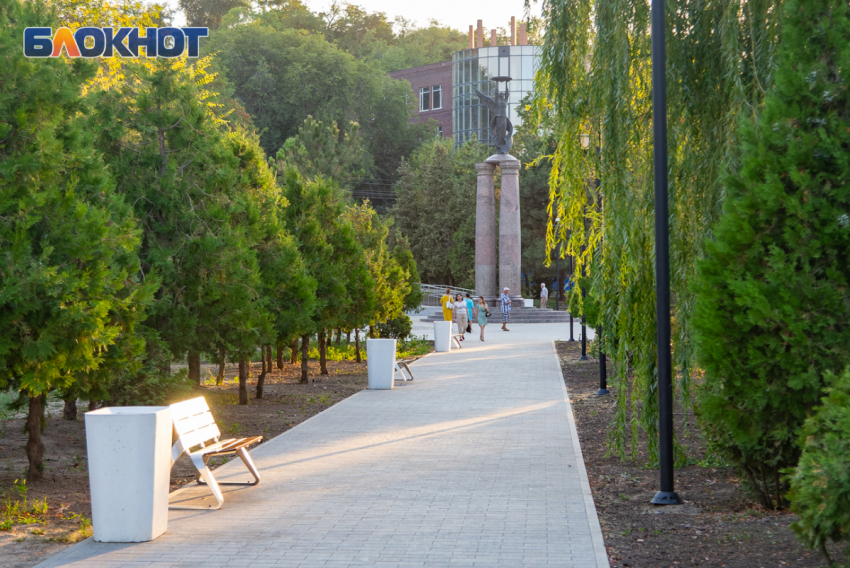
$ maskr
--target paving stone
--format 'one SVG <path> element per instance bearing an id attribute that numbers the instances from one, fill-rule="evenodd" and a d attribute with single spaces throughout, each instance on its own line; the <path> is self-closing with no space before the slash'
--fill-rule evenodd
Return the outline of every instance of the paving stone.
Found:
<path id="1" fill-rule="evenodd" d="M 40 564 L 37 568 L 74 567 L 170 566 L 287 567 L 517 566 L 608 567 L 608 562 L 552 340 L 568 338 L 569 329 L 559 324 L 512 325 L 508 333 L 491 324 L 483 344 L 473 334 L 459 351 L 429 355 L 412 365 L 416 380 L 389 391 L 362 391 L 251 452 L 263 478 L 258 487 L 225 487 L 225 505 L 219 512 L 170 511 L 168 532 L 154 542 L 134 544 L 102 544 L 87 540 Z M 215 470 L 219 480 L 243 479 L 247 474 L 237 460 Z M 203 487 L 192 487 L 181 495 L 197 502 L 208 495 Z"/>

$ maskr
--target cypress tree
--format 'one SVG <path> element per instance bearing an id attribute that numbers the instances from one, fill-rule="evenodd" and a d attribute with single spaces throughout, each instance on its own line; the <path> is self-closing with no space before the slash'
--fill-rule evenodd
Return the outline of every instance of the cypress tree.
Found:
<path id="1" fill-rule="evenodd" d="M 99 145 L 118 178 L 118 189 L 132 205 L 143 230 L 141 257 L 144 276 L 156 275 L 163 280 L 147 322 L 168 345 L 174 358 L 187 354 L 195 369 L 200 352 L 225 353 L 242 362 L 246 372 L 240 374 L 240 401 L 247 405 L 247 360 L 268 328 L 268 320 L 261 317 L 262 284 L 255 245 L 263 236 L 263 212 L 254 192 L 245 190 L 253 182 L 236 150 L 244 145 L 227 136 L 211 116 L 190 70 L 168 60 L 140 61 L 125 65 L 125 81 L 119 86 L 101 94 L 98 104 Z"/>
<path id="2" fill-rule="evenodd" d="M 143 301 L 151 293 L 151 284 L 143 286 L 137 281 L 139 236 L 129 207 L 114 193 L 114 183 L 95 150 L 81 89 L 95 75 L 96 65 L 79 59 L 69 62 L 62 59 L 26 59 L 22 52 L 23 29 L 30 26 L 57 26 L 42 2 L 29 2 L 22 6 L 17 0 L 0 0 L 0 61 L 4 62 L 0 93 L 0 301 L 0 388 L 16 388 L 29 405 L 27 428 L 28 482 L 42 478 L 44 445 L 41 441 L 42 404 L 50 390 L 74 391 L 79 381 L 87 381 L 86 389 L 95 391 L 110 375 L 102 370 L 121 368 L 143 345 L 133 334 L 133 327 L 143 314 Z"/>
<path id="3" fill-rule="evenodd" d="M 850 71 L 848 3 L 836 0 L 789 0 L 784 7 L 775 87 L 767 96 L 759 119 L 742 123 L 740 171 L 727 179 L 723 213 L 706 248 L 707 256 L 699 265 L 695 324 L 699 360 L 706 377 L 697 397 L 704 427 L 715 447 L 740 468 L 762 504 L 770 508 L 786 506 L 787 486 L 780 471 L 797 464 L 800 452 L 797 440 L 804 419 L 821 397 L 826 373 L 841 371 L 850 359 L 850 159 Z"/>

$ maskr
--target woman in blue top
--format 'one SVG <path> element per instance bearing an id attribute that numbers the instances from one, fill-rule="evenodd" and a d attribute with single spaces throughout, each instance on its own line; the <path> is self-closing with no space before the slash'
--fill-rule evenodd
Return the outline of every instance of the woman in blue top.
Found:
<path id="1" fill-rule="evenodd" d="M 478 296 L 478 303 L 476 307 L 477 317 L 477 321 L 480 327 L 480 340 L 484 342 L 484 329 L 488 322 L 488 316 L 490 315 L 485 301 L 483 296 Z"/>

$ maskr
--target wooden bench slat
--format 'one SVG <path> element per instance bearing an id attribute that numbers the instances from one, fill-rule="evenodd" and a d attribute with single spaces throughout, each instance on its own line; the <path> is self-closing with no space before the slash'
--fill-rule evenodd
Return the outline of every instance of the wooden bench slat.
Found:
<path id="1" fill-rule="evenodd" d="M 233 439 L 225 440 L 199 451 L 206 455 L 218 455 L 226 453 L 231 453 L 241 448 L 246 447 L 263 440 L 263 436 L 254 436 L 256 437 Z"/>

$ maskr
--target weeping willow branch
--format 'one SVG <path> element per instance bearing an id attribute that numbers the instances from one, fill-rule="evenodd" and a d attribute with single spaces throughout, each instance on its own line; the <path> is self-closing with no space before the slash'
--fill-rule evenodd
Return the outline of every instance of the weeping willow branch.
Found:
<path id="1" fill-rule="evenodd" d="M 543 0 L 543 15 L 546 25 L 541 68 L 536 78 L 535 119 L 557 139 L 551 170 L 547 256 L 561 243 L 562 255 L 576 258 L 576 274 L 588 274 L 590 292 L 599 302 L 607 353 L 611 361 L 612 383 L 617 386 L 617 409 L 609 434 L 609 450 L 623 459 L 636 457 L 641 438 L 645 435 L 650 463 L 657 461 L 657 385 L 655 333 L 654 218 L 652 148 L 650 2 L 646 0 Z M 689 284 L 723 200 L 722 177 L 737 168 L 734 145 L 738 117 L 756 113 L 772 80 L 780 0 L 679 0 L 668 3 L 667 36 L 669 184 L 673 353 L 677 374 L 675 389 L 687 420 L 694 369 L 690 321 L 694 300 Z M 581 146 L 581 134 L 589 135 L 593 147 L 586 152 Z M 597 176 L 601 183 L 597 191 L 591 182 Z"/>

